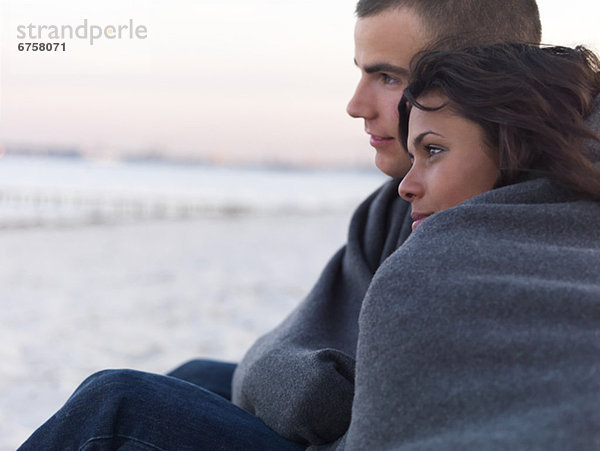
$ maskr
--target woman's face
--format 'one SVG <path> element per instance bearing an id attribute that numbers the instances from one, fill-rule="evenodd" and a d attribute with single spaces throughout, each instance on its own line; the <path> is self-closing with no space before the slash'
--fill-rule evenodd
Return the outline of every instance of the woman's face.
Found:
<path id="1" fill-rule="evenodd" d="M 459 116 L 447 107 L 434 111 L 424 111 L 413 106 L 410 114 L 408 132 L 408 152 L 412 162 L 411 168 L 400 184 L 399 191 L 400 196 L 412 204 L 413 231 L 427 216 L 452 207 L 472 197 L 490 190 L 494 187 L 499 175 L 496 151 L 485 144 L 482 128 L 474 122 Z M 427 107 L 437 107 L 449 101 L 446 97 L 438 91 L 428 93 L 417 99 L 419 103 Z"/>

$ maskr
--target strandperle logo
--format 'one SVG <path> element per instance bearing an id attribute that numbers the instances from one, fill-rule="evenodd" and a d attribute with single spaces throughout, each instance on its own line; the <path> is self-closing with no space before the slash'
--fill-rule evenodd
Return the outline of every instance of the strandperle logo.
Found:
<path id="1" fill-rule="evenodd" d="M 35 25 L 33 24 L 17 26 L 17 39 L 26 40 L 60 40 L 75 39 L 88 40 L 90 45 L 94 45 L 94 41 L 102 39 L 147 39 L 147 28 L 143 25 L 135 25 L 133 19 L 129 19 L 128 24 L 102 26 L 88 24 L 88 19 L 84 19 L 82 24 L 77 26 L 67 25 Z"/>

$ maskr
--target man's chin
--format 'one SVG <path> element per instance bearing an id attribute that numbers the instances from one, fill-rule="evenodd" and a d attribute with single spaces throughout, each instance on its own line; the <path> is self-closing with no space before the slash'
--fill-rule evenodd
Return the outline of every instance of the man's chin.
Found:
<path id="1" fill-rule="evenodd" d="M 382 152 L 377 152 L 375 158 L 375 164 L 378 169 L 385 174 L 393 178 L 403 178 L 410 169 L 410 161 L 403 151 L 402 156 L 394 155 L 394 157 L 387 155 Z"/>

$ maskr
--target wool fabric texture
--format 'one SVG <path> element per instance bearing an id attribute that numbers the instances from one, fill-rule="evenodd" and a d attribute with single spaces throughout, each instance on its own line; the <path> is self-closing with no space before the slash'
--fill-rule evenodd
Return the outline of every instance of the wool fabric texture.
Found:
<path id="1" fill-rule="evenodd" d="M 376 450 L 397 449 L 600 449 L 600 202 L 579 199 L 544 177 L 486 192 L 427 219 L 410 235 L 409 205 L 393 196 L 399 181 L 389 182 L 360 206 L 351 223 L 348 243 L 329 263 L 312 292 L 280 326 L 256 342 L 234 373 L 233 402 L 253 413 L 281 435 L 319 449 Z M 591 130 L 600 131 L 600 99 L 587 121 Z M 600 145 L 591 141 L 589 150 L 600 161 Z"/>

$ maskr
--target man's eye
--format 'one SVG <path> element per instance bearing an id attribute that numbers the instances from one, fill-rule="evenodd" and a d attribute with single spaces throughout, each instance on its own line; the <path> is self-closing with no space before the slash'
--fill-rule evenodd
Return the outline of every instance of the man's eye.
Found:
<path id="1" fill-rule="evenodd" d="M 382 75 L 383 82 L 386 84 L 395 84 L 399 83 L 399 80 L 396 78 L 384 73 L 380 74 Z"/>
<path id="2" fill-rule="evenodd" d="M 445 151 L 443 148 L 435 146 L 426 146 L 426 149 L 429 155 L 429 157 L 432 157 L 437 155 Z"/>

